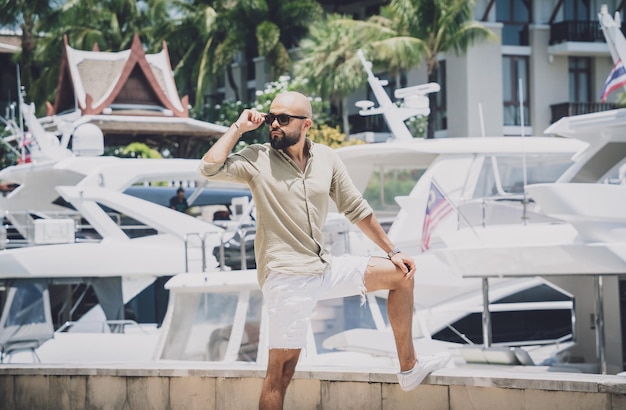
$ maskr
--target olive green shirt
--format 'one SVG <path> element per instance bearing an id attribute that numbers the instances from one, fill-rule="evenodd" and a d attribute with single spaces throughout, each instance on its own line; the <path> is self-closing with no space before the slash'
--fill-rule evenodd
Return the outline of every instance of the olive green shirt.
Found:
<path id="1" fill-rule="evenodd" d="M 334 201 L 339 212 L 343 213 L 351 223 L 357 223 L 372 213 L 372 209 L 352 182 L 343 163 L 334 151 L 326 145 L 312 143 L 308 138 L 309 156 L 304 172 L 281 150 L 273 149 L 269 143 L 251 145 L 228 157 L 224 164 L 201 162 L 200 173 L 211 180 L 240 182 L 247 184 L 250 188 L 256 209 L 256 222 L 255 251 L 258 279 L 261 288 L 268 273 L 274 271 L 289 274 L 322 274 L 331 257 L 324 249 L 322 229 L 326 221 L 330 198 Z"/>

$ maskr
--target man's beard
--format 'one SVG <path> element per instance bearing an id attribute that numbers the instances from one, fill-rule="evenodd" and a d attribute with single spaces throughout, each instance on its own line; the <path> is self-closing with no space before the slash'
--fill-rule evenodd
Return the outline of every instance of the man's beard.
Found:
<path id="1" fill-rule="evenodd" d="M 270 130 L 270 135 L 269 137 L 271 146 L 275 149 L 285 149 L 296 144 L 300 140 L 300 135 L 299 131 L 291 133 L 286 133 L 280 129 L 274 129 Z M 282 137 L 275 136 L 271 135 L 272 131 L 278 131 L 282 133 Z"/>

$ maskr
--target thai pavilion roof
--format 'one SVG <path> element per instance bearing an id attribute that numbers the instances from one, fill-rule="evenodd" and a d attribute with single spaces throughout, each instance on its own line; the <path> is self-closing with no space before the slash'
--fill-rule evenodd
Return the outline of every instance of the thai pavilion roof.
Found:
<path id="1" fill-rule="evenodd" d="M 123 112 L 125 108 L 150 112 L 159 111 L 178 117 L 188 117 L 187 97 L 180 98 L 175 83 L 167 49 L 165 42 L 161 52 L 154 54 L 145 54 L 138 35 L 135 35 L 130 49 L 118 52 L 104 52 L 97 49 L 90 51 L 78 50 L 71 47 L 65 36 L 56 98 L 53 106 L 49 108 L 49 114 L 57 114 L 77 108 L 85 115 L 101 114 L 108 109 Z"/>
<path id="2" fill-rule="evenodd" d="M 78 112 L 83 121 L 94 123 L 103 130 L 106 144 L 116 145 L 139 141 L 153 145 L 163 137 L 187 145 L 192 141 L 182 141 L 188 137 L 196 140 L 213 138 L 221 135 L 226 131 L 226 127 L 189 118 L 188 97 L 179 97 L 172 70 L 166 43 L 158 54 L 145 54 L 138 35 L 135 35 L 130 49 L 117 52 L 102 52 L 96 47 L 91 51 L 78 50 L 71 47 L 65 36 L 57 89 L 54 104 L 47 103 L 47 116 L 76 116 Z"/>

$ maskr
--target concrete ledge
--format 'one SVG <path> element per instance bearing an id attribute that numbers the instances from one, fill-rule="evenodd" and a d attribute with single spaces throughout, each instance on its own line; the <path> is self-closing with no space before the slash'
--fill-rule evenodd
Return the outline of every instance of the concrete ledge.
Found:
<path id="1" fill-rule="evenodd" d="M 402 392 L 397 383 L 395 372 L 389 369 L 374 369 L 365 373 L 361 369 L 311 368 L 301 367 L 296 373 L 287 393 L 285 409 L 503 409 L 511 410 L 520 409 L 626 409 L 626 377 L 573 373 L 552 373 L 523 367 L 495 366 L 482 368 L 478 366 L 470 368 L 445 368 L 428 377 L 422 385 L 412 392 Z M 0 365 L 0 408 L 7 409 L 193 409 L 199 408 L 240 409 L 256 409 L 265 371 L 260 366 L 217 366 L 200 363 L 133 364 L 77 366 L 49 365 Z"/>

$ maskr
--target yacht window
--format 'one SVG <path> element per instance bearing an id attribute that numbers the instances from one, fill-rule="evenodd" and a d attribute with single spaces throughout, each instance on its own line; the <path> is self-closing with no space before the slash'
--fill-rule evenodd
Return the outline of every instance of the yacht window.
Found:
<path id="1" fill-rule="evenodd" d="M 574 298 L 551 286 L 544 284 L 532 288 L 526 289 L 500 299 L 492 301 L 492 303 L 524 303 L 547 302 L 570 301 Z"/>
<path id="2" fill-rule="evenodd" d="M 597 151 L 572 178 L 572 182 L 583 183 L 595 183 L 600 181 L 607 183 L 624 183 L 622 182 L 617 182 L 621 177 L 623 181 L 624 169 L 619 169 L 625 164 L 626 150 L 626 143 L 620 142 L 609 142 Z"/>
<path id="3" fill-rule="evenodd" d="M 624 158 L 611 169 L 602 180 L 603 183 L 614 184 L 618 184 L 622 185 L 626 184 L 626 158 Z"/>
<path id="4" fill-rule="evenodd" d="M 533 154 L 525 156 L 521 155 L 497 156 L 489 156 L 485 157 L 473 198 L 495 197 L 519 194 L 524 194 L 524 178 L 526 178 L 526 184 L 546 183 L 555 182 L 566 169 L 573 163 L 568 155 L 559 155 Z"/>
<path id="5" fill-rule="evenodd" d="M 7 289 L 8 287 L 6 282 L 4 281 L 0 281 L 0 312 L 2 312 L 7 298 Z"/>
<path id="6" fill-rule="evenodd" d="M 43 289 L 35 284 L 29 283 L 23 283 L 15 286 L 16 292 L 10 307 L 8 317 L 3 327 L 17 326 L 23 324 L 42 323 L 46 323 L 44 308 Z"/>
<path id="7" fill-rule="evenodd" d="M 400 207 L 395 201 L 395 196 L 408 196 L 418 180 L 424 173 L 426 169 L 420 168 L 405 168 L 383 169 L 381 168 L 373 172 L 365 190 L 364 196 L 372 207 L 378 216 L 393 216 L 399 211 Z"/>
<path id="8" fill-rule="evenodd" d="M 238 360 L 249 362 L 256 362 L 257 357 L 259 340 L 262 309 L 262 295 L 261 291 L 253 291 L 250 296 L 244 331 L 238 356 Z"/>
<path id="9" fill-rule="evenodd" d="M 323 348 L 323 341 L 327 338 L 345 331 L 358 328 L 375 329 L 376 327 L 369 308 L 361 306 L 361 297 L 357 295 L 349 297 L 324 300 L 318 302 L 315 309 L 311 322 L 318 353 L 327 352 L 331 350 Z"/>
<path id="10" fill-rule="evenodd" d="M 172 317 L 171 324 L 163 351 L 162 358 L 176 360 L 220 360 L 209 357 L 209 346 L 210 340 L 218 338 L 229 340 L 237 304 L 240 293 L 204 293 L 202 294 L 191 294 L 177 295 Z M 212 352 L 219 355 L 220 351 L 214 351 Z"/>
<path id="11" fill-rule="evenodd" d="M 491 312 L 492 343 L 505 343 L 509 345 L 543 343 L 560 340 L 572 340 L 574 325 L 572 321 L 572 313 L 570 309 L 549 309 L 547 310 L 532 310 Z M 482 313 L 471 313 L 432 335 L 432 339 L 458 343 L 465 343 L 469 340 L 472 344 L 483 344 L 482 323 Z"/>

